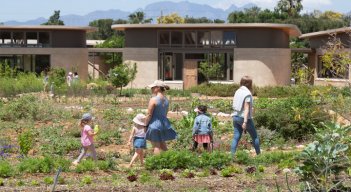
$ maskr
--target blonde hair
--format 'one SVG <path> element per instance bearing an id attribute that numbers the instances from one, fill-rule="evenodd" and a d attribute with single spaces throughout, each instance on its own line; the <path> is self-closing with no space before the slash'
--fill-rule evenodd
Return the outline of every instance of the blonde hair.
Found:
<path id="1" fill-rule="evenodd" d="M 253 82 L 251 77 L 247 76 L 243 76 L 240 81 L 240 86 L 244 86 L 247 87 L 250 91 L 254 90 L 251 88 L 253 88 L 252 83 L 253 85 L 252 81 Z"/>

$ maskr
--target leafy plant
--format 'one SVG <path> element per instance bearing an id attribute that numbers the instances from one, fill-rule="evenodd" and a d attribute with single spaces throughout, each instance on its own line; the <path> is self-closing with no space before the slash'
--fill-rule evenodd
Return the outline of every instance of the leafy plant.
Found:
<path id="1" fill-rule="evenodd" d="M 223 169 L 222 169 L 220 173 L 222 177 L 230 177 L 234 175 L 232 174 L 242 174 L 243 172 L 242 168 L 241 168 L 237 166 L 231 165 L 233 166 L 226 167 Z"/>
<path id="2" fill-rule="evenodd" d="M 0 186 L 4 186 L 5 184 L 3 179 L 1 177 L 0 179 Z"/>
<path id="3" fill-rule="evenodd" d="M 189 169 L 186 169 L 181 173 L 182 177 L 187 178 L 194 178 L 195 176 L 195 175 L 194 171 Z"/>
<path id="4" fill-rule="evenodd" d="M 14 170 L 12 166 L 8 161 L 0 160 L 0 177 L 7 178 L 5 177 L 10 177 L 14 175 Z"/>
<path id="5" fill-rule="evenodd" d="M 35 96 L 31 95 L 27 95 L 13 100 L 2 107 L 0 111 L 0 119 L 7 121 L 17 121 L 21 119 L 25 119 L 26 120 L 30 119 L 35 120 L 37 119 L 37 113 L 39 109 L 39 102 L 37 98 Z"/>
<path id="6" fill-rule="evenodd" d="M 120 89 L 120 96 L 122 92 L 122 88 L 128 85 L 128 83 L 134 80 L 136 76 L 137 70 L 136 64 L 135 62 L 132 66 L 130 63 L 124 63 L 117 65 L 117 66 L 109 71 L 109 76 L 110 76 L 109 80 L 113 86 L 121 88 Z"/>
<path id="7" fill-rule="evenodd" d="M 32 186 L 39 186 L 40 185 L 39 181 L 35 180 L 32 180 L 30 184 Z"/>
<path id="8" fill-rule="evenodd" d="M 317 129 L 316 140 L 308 145 L 300 154 L 301 165 L 298 166 L 295 171 L 301 178 L 301 179 L 306 185 L 307 190 L 327 191 L 338 190 L 343 190 L 344 186 L 343 185 L 344 180 L 340 176 L 341 172 L 346 172 L 348 168 L 351 165 L 349 157 L 350 151 L 350 143 L 351 139 L 350 135 L 351 131 L 351 126 L 343 126 L 333 123 L 325 123 L 323 125 L 324 129 Z"/>
<path id="9" fill-rule="evenodd" d="M 152 178 L 150 174 L 148 173 L 150 172 L 145 171 L 141 173 L 139 180 L 142 184 L 144 184 L 151 181 Z"/>
<path id="10" fill-rule="evenodd" d="M 87 175 L 85 176 L 81 179 L 81 184 L 85 185 L 89 185 L 92 184 L 93 178 L 92 180 L 92 176 Z"/>
<path id="11" fill-rule="evenodd" d="M 168 169 L 164 169 L 160 171 L 160 180 L 174 180 L 175 178 L 173 175 L 173 171 Z"/>
<path id="12" fill-rule="evenodd" d="M 44 179 L 44 183 L 47 185 L 52 185 L 54 183 L 54 179 L 51 177 L 45 177 Z"/>
<path id="13" fill-rule="evenodd" d="M 138 177 L 135 171 L 135 170 L 132 169 L 128 171 L 128 174 L 127 179 L 131 182 L 137 181 Z"/>
<path id="14" fill-rule="evenodd" d="M 18 136 L 18 142 L 20 149 L 20 153 L 23 155 L 27 155 L 30 150 L 32 149 L 33 143 L 33 135 L 31 131 L 27 131 L 22 133 Z"/>
<path id="15" fill-rule="evenodd" d="M 17 166 L 18 170 L 23 173 L 48 173 L 52 172 L 55 168 L 55 164 L 54 160 L 50 157 L 46 157 L 42 158 L 26 158 L 21 161 Z"/>
<path id="16" fill-rule="evenodd" d="M 95 162 L 92 160 L 86 160 L 81 162 L 77 165 L 77 166 L 75 170 L 76 173 L 81 173 L 90 171 L 94 171 L 96 168 Z"/>

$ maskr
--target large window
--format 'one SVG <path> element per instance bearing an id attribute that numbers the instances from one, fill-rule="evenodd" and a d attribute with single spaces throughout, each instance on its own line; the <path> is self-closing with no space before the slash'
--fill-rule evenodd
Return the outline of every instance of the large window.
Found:
<path id="1" fill-rule="evenodd" d="M 235 32 L 229 31 L 224 31 L 223 34 L 223 44 L 226 46 L 232 46 L 236 45 L 236 37 Z"/>
<path id="2" fill-rule="evenodd" d="M 3 47 L 50 47 L 50 41 L 51 43 L 50 37 L 50 33 L 48 32 L 33 32 L 13 31 L 0 31 L 0 46 Z"/>
<path id="3" fill-rule="evenodd" d="M 196 32 L 192 31 L 188 32 L 187 30 L 185 33 L 184 31 L 185 46 L 190 47 L 195 47 L 196 45 Z"/>
<path id="4" fill-rule="evenodd" d="M 172 46 L 181 47 L 183 44 L 183 33 L 180 31 L 172 31 L 171 34 L 171 42 Z"/>
<path id="5" fill-rule="evenodd" d="M 221 47 L 223 44 L 223 32 L 221 31 L 211 31 L 211 46 L 214 47 Z"/>
<path id="6" fill-rule="evenodd" d="M 197 34 L 197 46 L 200 47 L 208 47 L 210 44 L 210 32 L 200 31 Z"/>
<path id="7" fill-rule="evenodd" d="M 160 53 L 159 72 L 159 79 L 171 81 L 174 80 L 182 80 L 183 78 L 183 55 L 184 54 L 180 53 L 162 52 Z"/>
<path id="8" fill-rule="evenodd" d="M 159 34 L 159 44 L 161 45 L 165 45 L 169 46 L 170 44 L 170 32 L 168 31 L 160 31 Z"/>

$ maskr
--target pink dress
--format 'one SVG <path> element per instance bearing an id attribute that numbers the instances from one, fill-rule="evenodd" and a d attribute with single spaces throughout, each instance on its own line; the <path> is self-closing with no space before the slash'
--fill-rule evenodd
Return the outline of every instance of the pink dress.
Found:
<path id="1" fill-rule="evenodd" d="M 89 146 L 93 144 L 93 136 L 89 135 L 88 133 L 89 131 L 93 131 L 93 130 L 89 125 L 85 125 L 81 133 L 81 142 L 83 146 L 84 147 Z"/>
<path id="2" fill-rule="evenodd" d="M 198 143 L 210 143 L 211 141 L 211 139 L 210 135 L 206 134 L 207 135 L 196 135 L 194 136 L 194 140 Z"/>

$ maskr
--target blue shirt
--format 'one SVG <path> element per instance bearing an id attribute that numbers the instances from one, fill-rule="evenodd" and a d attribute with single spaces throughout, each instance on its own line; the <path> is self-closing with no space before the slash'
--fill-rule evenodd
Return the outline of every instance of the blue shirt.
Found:
<path id="1" fill-rule="evenodd" d="M 192 134 L 195 135 L 203 135 L 212 134 L 212 123 L 211 118 L 204 114 L 199 114 L 195 119 Z"/>

